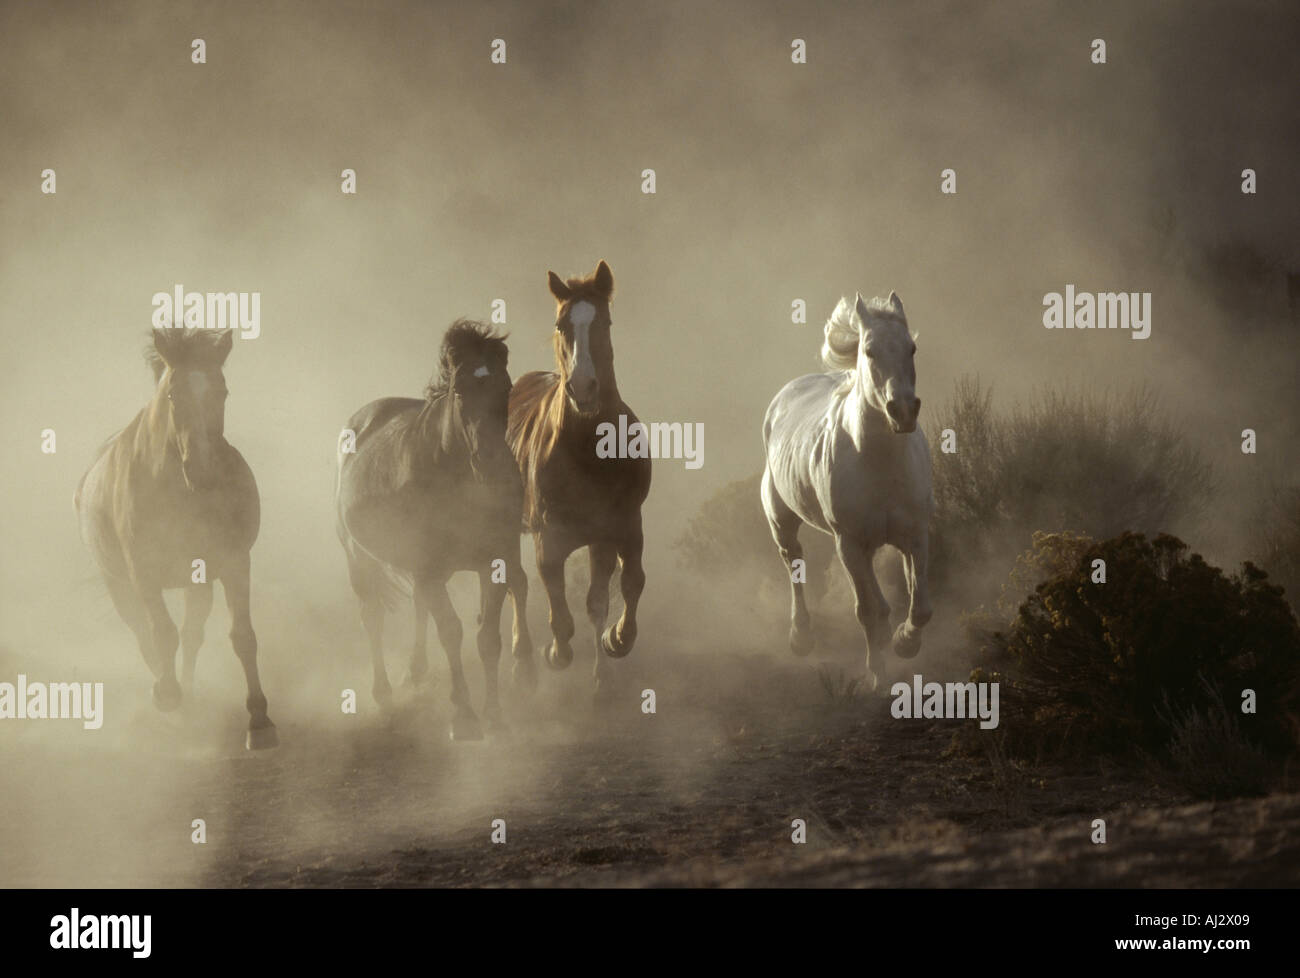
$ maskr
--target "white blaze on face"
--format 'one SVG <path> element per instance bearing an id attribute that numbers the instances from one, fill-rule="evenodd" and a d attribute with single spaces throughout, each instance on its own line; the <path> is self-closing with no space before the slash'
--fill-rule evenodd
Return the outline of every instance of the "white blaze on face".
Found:
<path id="1" fill-rule="evenodd" d="M 488 376 L 490 372 L 488 367 L 486 365 L 482 365 L 474 371 L 474 376 L 479 378 Z"/>
<path id="2" fill-rule="evenodd" d="M 586 301 L 577 301 L 570 307 L 569 318 L 574 330 L 573 349 L 570 365 L 570 378 L 575 390 L 582 391 L 589 389 L 596 379 L 596 374 L 590 346 L 590 326 L 595 317 L 596 311 L 594 305 Z"/>

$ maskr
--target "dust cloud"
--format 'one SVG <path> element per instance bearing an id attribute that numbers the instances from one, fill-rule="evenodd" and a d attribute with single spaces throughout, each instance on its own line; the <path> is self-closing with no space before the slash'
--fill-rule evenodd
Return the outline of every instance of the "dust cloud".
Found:
<path id="1" fill-rule="evenodd" d="M 0 723 L 0 884 L 169 885 L 281 881 L 259 861 L 390 850 L 417 835 L 479 846 L 496 814 L 585 811 L 599 804 L 610 764 L 642 764 L 654 797 L 687 807 L 722 762 L 691 745 L 710 738 L 756 655 L 774 662 L 763 680 L 798 703 L 816 704 L 816 680 L 786 681 L 785 629 L 762 630 L 680 569 L 672 543 L 710 493 L 761 468 L 760 420 L 771 396 L 791 377 L 818 369 L 820 326 L 841 294 L 899 292 L 919 341 L 919 394 L 937 408 L 962 373 L 979 373 L 1003 404 L 1045 385 L 1151 386 L 1232 487 L 1243 427 L 1278 446 L 1296 444 L 1295 320 L 1285 277 L 1300 267 L 1292 177 L 1300 128 L 1293 91 L 1297 20 L 1287 4 L 915 5 L 881 8 L 770 1 L 663 4 L 169 3 L 5 5 L 0 11 L 0 215 L 0 404 L 5 420 L 1 458 L 0 676 L 106 682 L 107 723 L 94 734 L 55 722 Z M 487 319 L 494 299 L 506 301 L 512 375 L 550 367 L 553 311 L 545 273 L 586 274 L 604 257 L 616 276 L 613 335 L 620 392 L 644 420 L 704 424 L 704 467 L 658 461 L 645 513 L 647 578 L 639 645 L 621 669 L 629 689 L 626 721 L 594 718 L 587 694 L 592 640 L 573 587 L 579 658 L 566 675 L 547 672 L 535 703 L 506 699 L 513 736 L 483 745 L 446 744 L 446 668 L 431 636 L 434 688 L 399 718 L 381 718 L 369 700 L 369 663 L 333 522 L 334 451 L 339 429 L 354 409 L 381 395 L 417 395 L 433 371 L 443 329 L 459 315 Z M 176 716 L 153 711 L 147 672 L 77 537 L 71 494 L 99 446 L 147 402 L 152 378 L 141 360 L 155 291 L 260 291 L 263 332 L 229 357 L 226 432 L 258 477 L 264 515 L 253 557 L 253 610 L 270 710 L 285 746 L 272 757 L 242 756 L 243 684 L 219 598 L 199 658 L 199 698 Z M 1041 297 L 1065 287 L 1153 293 L 1151 338 L 1043 330 Z M 467 629 L 464 658 L 477 705 L 483 688 L 471 637 L 477 587 L 459 575 L 452 594 Z M 409 645 L 409 614 L 390 619 L 389 672 L 398 682 Z M 1236 560 L 1230 499 L 1213 545 Z M 549 635 L 536 576 L 529 611 L 539 643 Z M 641 686 L 659 690 L 660 715 L 639 714 Z M 341 689 L 357 689 L 361 715 L 340 715 Z M 1211 256 L 1246 254 L 1236 279 Z M 1258 172 L 1258 196 L 1239 192 L 1244 167 Z M 807 40 L 808 64 L 791 64 L 791 39 Z M 357 171 L 357 195 L 339 193 L 342 169 Z M 957 171 L 957 194 L 938 192 L 943 168 Z M 1089 62 L 1092 38 L 1106 39 L 1107 64 Z M 207 64 L 190 63 L 191 39 L 206 40 Z M 57 171 L 57 194 L 38 192 L 45 167 Z M 190 843 L 195 818 L 206 819 L 209 844 Z M 507 41 L 507 64 L 490 62 L 492 39 Z M 808 324 L 791 324 L 793 300 L 807 301 Z M 608 743 L 608 751 L 574 760 L 583 743 Z M 57 453 L 38 450 L 45 428 L 57 432 Z M 656 170 L 657 193 L 640 192 L 645 168 Z"/>

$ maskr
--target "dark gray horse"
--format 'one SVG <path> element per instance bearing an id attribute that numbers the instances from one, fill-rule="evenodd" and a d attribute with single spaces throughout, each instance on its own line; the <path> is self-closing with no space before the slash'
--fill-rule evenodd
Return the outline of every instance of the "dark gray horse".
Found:
<path id="1" fill-rule="evenodd" d="M 370 642 L 374 674 L 372 695 L 383 706 L 391 705 L 391 688 L 384 665 L 382 641 L 384 613 L 409 585 L 415 609 L 415 642 L 410 664 L 410 681 L 417 682 L 426 674 L 427 615 L 432 614 L 451 671 L 452 737 L 457 740 L 482 738 L 461 665 L 462 627 L 445 587 L 455 571 L 468 570 L 479 573 L 481 598 L 477 643 L 487 682 L 485 713 L 490 724 L 499 725 L 498 666 L 501 647 L 500 613 L 508 590 L 516 607 L 513 643 L 517 680 L 530 688 L 536 681 L 525 615 L 527 583 L 520 560 L 519 526 L 523 503 L 522 479 L 504 440 L 510 387 L 505 340 L 483 324 L 458 319 L 443 338 L 438 378 L 427 387 L 424 399 L 386 398 L 368 404 L 350 418 L 340 440 L 336 498 L 339 536 L 346 552 L 351 582 L 361 602 L 362 620 Z"/>

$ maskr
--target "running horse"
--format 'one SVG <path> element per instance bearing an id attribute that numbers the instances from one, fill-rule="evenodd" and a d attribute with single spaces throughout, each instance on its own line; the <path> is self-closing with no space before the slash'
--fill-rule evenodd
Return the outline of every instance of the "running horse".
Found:
<path id="1" fill-rule="evenodd" d="M 382 645 L 385 612 L 408 589 L 414 602 L 415 636 L 408 680 L 418 683 L 426 673 L 427 620 L 431 613 L 451 668 L 452 740 L 481 740 L 483 731 L 472 706 L 461 663 L 462 626 L 445 587 L 452 573 L 462 570 L 477 571 L 481 585 L 477 644 L 486 683 L 485 715 L 491 728 L 501 728 L 498 688 L 501 610 L 508 590 L 514 602 L 515 680 L 526 688 L 535 686 L 535 669 L 526 620 L 527 579 L 521 567 L 519 521 L 523 498 L 521 480 L 505 441 L 508 396 L 511 388 L 506 340 L 481 323 L 458 319 L 442 340 L 438 378 L 428 385 L 423 399 L 390 397 L 374 401 L 351 416 L 340 440 L 336 501 L 338 534 L 346 554 L 350 580 L 361 604 L 362 622 L 371 646 L 374 699 L 386 708 L 393 700 Z"/>
<path id="2" fill-rule="evenodd" d="M 883 673 L 883 651 L 890 645 L 889 608 L 872 569 L 872 557 L 886 543 L 901 551 L 910 599 L 908 615 L 893 633 L 893 650 L 902 658 L 914 657 L 920 650 L 921 629 L 932 616 L 927 580 L 929 522 L 934 508 L 929 448 L 917 421 L 921 401 L 915 394 L 915 338 L 909 331 L 901 301 L 893 291 L 887 300 L 842 299 L 825 327 L 822 360 L 832 372 L 807 375 L 788 382 L 770 403 L 763 426 L 766 463 L 760 494 L 771 532 L 792 579 L 791 647 L 796 655 L 807 655 L 814 643 L 802 580 L 792 562 L 804 556 L 797 534 L 804 522 L 830 535 L 855 592 L 857 618 L 867 637 L 867 673 L 874 691 Z"/>
<path id="3" fill-rule="evenodd" d="M 178 642 L 183 652 L 182 680 L 192 692 L 195 660 L 213 602 L 213 582 L 220 579 L 231 617 L 230 641 L 246 675 L 249 719 L 246 748 L 266 749 L 278 745 L 277 729 L 269 718 L 257 666 L 258 646 L 250 615 L 250 551 L 260 528 L 260 500 L 253 474 L 241 454 L 223 437 L 227 388 L 222 368 L 232 348 L 233 330 L 154 329 L 153 343 L 146 356 L 155 376 L 155 391 L 148 405 L 104 446 L 79 485 L 74 498 L 82 536 L 99 567 L 117 611 L 136 636 L 140 651 L 155 677 L 153 700 L 161 711 L 173 710 L 181 703 L 182 689 L 174 669 Z M 164 602 L 164 589 L 184 589 L 184 621 L 179 633 Z"/>
<path id="4" fill-rule="evenodd" d="M 592 275 L 561 280 L 554 272 L 548 272 L 549 289 L 558 306 L 554 334 L 555 372 L 531 372 L 520 377 L 510 396 L 508 439 L 524 481 L 523 529 L 534 536 L 538 569 L 549 600 L 549 621 L 553 638 L 543 656 L 552 668 L 565 668 L 572 662 L 575 627 L 565 596 L 565 562 L 576 549 L 587 547 L 591 575 L 585 608 L 595 633 L 595 688 L 598 696 L 610 690 L 604 657 L 624 658 L 631 650 L 637 635 L 636 611 L 645 584 L 641 507 L 651 487 L 651 461 L 643 458 L 599 458 L 596 451 L 598 426 L 606 422 L 618 426 L 621 414 L 628 431 L 638 421 L 620 397 L 615 377 L 610 305 L 614 284 L 609 266 L 602 260 Z M 611 578 L 617 564 L 621 566 L 620 587 L 625 606 L 621 618 L 606 630 Z"/>

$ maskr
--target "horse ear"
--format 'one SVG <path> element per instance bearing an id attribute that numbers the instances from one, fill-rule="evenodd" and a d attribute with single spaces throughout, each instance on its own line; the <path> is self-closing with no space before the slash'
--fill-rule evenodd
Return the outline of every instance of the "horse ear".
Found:
<path id="1" fill-rule="evenodd" d="M 896 292 L 891 290 L 888 301 L 895 313 L 901 317 L 905 315 L 902 304 Z"/>
<path id="2" fill-rule="evenodd" d="M 552 271 L 548 271 L 548 282 L 549 288 L 552 294 L 559 302 L 563 302 L 570 298 L 572 294 L 571 291 L 563 281 Z"/>
<path id="3" fill-rule="evenodd" d="M 869 312 L 866 302 L 859 291 L 856 295 L 854 308 L 861 325 L 865 325 L 869 317 Z"/>
<path id="4" fill-rule="evenodd" d="M 234 333 L 234 329 L 228 329 L 223 331 L 214 344 L 216 352 L 218 366 L 223 366 L 232 349 Z"/>
<path id="5" fill-rule="evenodd" d="M 171 335 L 167 329 L 155 328 L 152 331 L 154 349 L 165 365 L 172 366 L 172 357 Z"/>
<path id="6" fill-rule="evenodd" d="M 595 275 L 595 284 L 600 294 L 608 299 L 612 294 L 614 284 L 611 270 L 603 258 L 598 264 Z"/>

